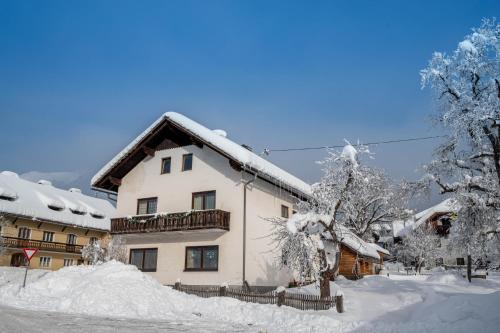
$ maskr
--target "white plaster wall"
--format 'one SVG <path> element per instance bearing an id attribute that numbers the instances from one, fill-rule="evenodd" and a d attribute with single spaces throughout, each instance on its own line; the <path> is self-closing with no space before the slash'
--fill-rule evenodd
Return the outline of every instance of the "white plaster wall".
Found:
<path id="1" fill-rule="evenodd" d="M 127 236 L 128 250 L 132 248 L 158 248 L 157 272 L 149 273 L 165 284 L 172 284 L 179 278 L 185 284 L 218 284 L 225 282 L 232 284 L 242 284 L 243 226 L 243 184 L 241 180 L 242 174 L 231 168 L 228 159 L 205 146 L 201 149 L 195 146 L 186 146 L 167 150 L 157 151 L 154 157 L 146 159 L 140 163 L 124 177 L 118 192 L 117 211 L 119 216 L 136 215 L 138 198 L 158 197 L 158 211 L 171 213 L 189 211 L 192 203 L 192 192 L 216 190 L 216 208 L 230 212 L 230 232 L 220 232 L 192 231 L 180 233 L 162 233 L 158 236 L 139 234 Z M 247 198 L 247 240 L 246 279 L 252 285 L 271 285 L 286 284 L 290 279 L 290 274 L 278 270 L 275 263 L 276 254 L 270 236 L 273 226 L 262 218 L 277 217 L 281 215 L 281 204 L 289 205 L 291 214 L 295 200 L 288 194 L 263 180 L 258 180 L 248 187 Z M 215 272 L 184 272 L 185 254 L 185 246 L 204 246 L 207 245 L 219 245 L 219 270 Z M 193 153 L 193 170 L 181 172 L 182 154 Z M 161 174 L 161 160 L 166 157 L 171 157 L 171 174 Z"/>

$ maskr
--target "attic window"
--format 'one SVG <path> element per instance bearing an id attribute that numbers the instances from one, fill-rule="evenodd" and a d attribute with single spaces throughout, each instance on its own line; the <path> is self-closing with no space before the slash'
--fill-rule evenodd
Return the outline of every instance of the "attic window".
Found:
<path id="1" fill-rule="evenodd" d="M 102 219 L 105 218 L 105 215 L 101 213 L 97 212 L 93 212 L 89 214 L 94 218 L 98 219 Z"/>
<path id="2" fill-rule="evenodd" d="M 56 211 L 62 211 L 64 208 L 60 206 L 51 204 L 48 204 L 48 208 L 49 208 Z"/>
<path id="3" fill-rule="evenodd" d="M 70 209 L 73 214 L 80 215 L 85 215 L 86 213 L 87 212 L 79 209 Z"/>

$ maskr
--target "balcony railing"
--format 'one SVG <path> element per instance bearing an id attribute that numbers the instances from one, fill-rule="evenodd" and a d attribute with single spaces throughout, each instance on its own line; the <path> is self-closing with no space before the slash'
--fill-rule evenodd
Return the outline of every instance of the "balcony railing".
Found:
<path id="1" fill-rule="evenodd" d="M 111 234 L 141 233 L 152 232 L 179 231 L 199 230 L 208 229 L 219 229 L 229 231 L 230 212 L 215 209 L 215 210 L 194 211 L 182 213 L 147 215 L 134 216 L 129 218 L 119 218 L 111 219 Z"/>
<path id="2" fill-rule="evenodd" d="M 2 237 L 1 241 L 5 247 L 14 248 L 37 248 L 38 250 L 45 251 L 63 252 L 72 253 L 81 253 L 83 246 L 79 245 L 65 244 L 67 243 L 50 242 L 10 237 Z"/>

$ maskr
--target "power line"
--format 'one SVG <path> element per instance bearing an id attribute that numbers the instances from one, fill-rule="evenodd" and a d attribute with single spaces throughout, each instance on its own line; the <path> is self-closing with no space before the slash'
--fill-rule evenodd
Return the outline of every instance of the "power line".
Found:
<path id="1" fill-rule="evenodd" d="M 420 137 L 400 139 L 382 141 L 365 143 L 361 144 L 366 146 L 373 145 L 387 144 L 394 143 L 407 142 L 416 141 L 420 141 L 432 139 L 445 137 L 445 135 L 438 135 L 436 136 Z M 297 151 L 314 150 L 334 148 L 341 148 L 346 145 L 331 145 L 329 146 L 310 147 L 294 148 L 268 149 L 265 149 L 265 153 L 267 154 L 271 152 L 282 152 Z"/>

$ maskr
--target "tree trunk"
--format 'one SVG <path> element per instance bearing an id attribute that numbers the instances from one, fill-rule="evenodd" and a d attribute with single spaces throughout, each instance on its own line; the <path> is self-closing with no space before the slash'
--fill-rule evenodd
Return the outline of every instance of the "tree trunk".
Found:
<path id="1" fill-rule="evenodd" d="M 320 280 L 320 297 L 323 298 L 329 297 L 331 296 L 330 291 L 330 279 L 328 275 L 329 274 L 322 274 L 322 276 Z"/>
<path id="2" fill-rule="evenodd" d="M 467 278 L 470 284 L 471 280 L 471 279 L 472 271 L 471 273 L 472 267 L 471 255 L 469 254 L 468 253 L 467 260 Z"/>

